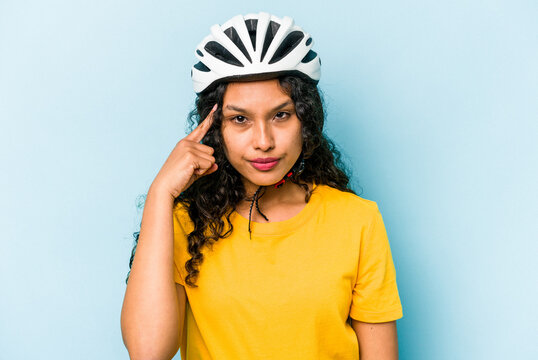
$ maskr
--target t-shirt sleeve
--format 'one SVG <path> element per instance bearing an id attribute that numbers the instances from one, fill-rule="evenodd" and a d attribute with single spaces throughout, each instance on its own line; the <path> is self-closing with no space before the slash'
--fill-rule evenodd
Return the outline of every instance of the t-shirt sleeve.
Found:
<path id="1" fill-rule="evenodd" d="M 174 248 L 174 259 L 173 266 L 174 278 L 175 282 L 185 286 L 184 273 L 179 269 L 184 269 L 185 259 L 185 254 L 187 250 L 186 243 L 187 245 L 187 234 L 181 221 L 182 217 L 186 215 L 186 212 L 179 207 L 175 207 L 173 214 L 173 226 Z"/>
<path id="2" fill-rule="evenodd" d="M 185 282 L 182 275 L 181 274 L 178 269 L 176 264 L 174 262 L 174 280 L 175 282 L 184 286 L 185 286 Z"/>
<path id="3" fill-rule="evenodd" d="M 350 310 L 350 317 L 356 320 L 364 322 L 375 323 L 397 320 L 403 316 L 402 307 L 397 287 L 395 269 L 384 223 L 380 211 L 375 203 L 375 210 L 368 226 L 363 233 L 360 243 L 358 271 L 356 281 L 352 293 L 352 302 Z"/>

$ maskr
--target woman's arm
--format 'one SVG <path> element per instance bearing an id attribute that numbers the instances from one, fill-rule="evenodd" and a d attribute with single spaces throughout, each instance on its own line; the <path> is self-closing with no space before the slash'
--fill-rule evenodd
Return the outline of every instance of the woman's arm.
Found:
<path id="1" fill-rule="evenodd" d="M 356 333 L 359 345 L 359 355 L 361 360 L 398 360 L 398 346 L 396 325 L 396 321 L 380 323 L 368 323 L 362 322 L 352 319 L 352 326 Z"/>
<path id="2" fill-rule="evenodd" d="M 121 314 L 121 325 L 123 340 L 132 360 L 140 359 L 159 360 L 170 359 L 176 354 L 179 347 L 180 335 L 181 307 L 186 306 L 179 301 L 185 301 L 184 297 L 178 299 L 178 294 L 173 276 L 173 197 L 168 193 L 152 186 L 149 190 L 144 208 L 139 239 L 127 286 Z"/>
<path id="3" fill-rule="evenodd" d="M 218 167 L 213 156 L 214 149 L 200 142 L 212 125 L 214 112 L 217 107 L 216 103 L 210 113 L 193 131 L 177 143 L 153 182 L 149 189 L 144 208 L 139 239 L 128 282 L 121 315 L 121 326 L 123 339 L 132 360 L 159 360 L 170 359 L 176 354 L 180 344 L 186 299 L 185 289 L 180 285 L 176 285 L 174 279 L 174 235 L 173 214 L 174 200 L 194 182 L 201 177 L 215 172 Z"/>

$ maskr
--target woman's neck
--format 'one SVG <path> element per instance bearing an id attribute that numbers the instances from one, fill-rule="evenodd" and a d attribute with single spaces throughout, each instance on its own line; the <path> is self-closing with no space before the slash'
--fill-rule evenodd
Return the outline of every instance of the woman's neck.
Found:
<path id="1" fill-rule="evenodd" d="M 274 185 L 264 186 L 259 191 L 257 196 L 259 200 L 263 195 L 263 202 L 268 204 L 273 203 L 277 203 L 288 202 L 292 199 L 302 198 L 304 200 L 305 191 L 303 187 L 290 181 L 287 181 L 277 189 Z M 246 198 L 244 201 L 249 203 L 260 186 L 255 184 L 250 183 L 248 184 L 244 184 L 246 192 Z M 309 183 L 309 189 L 311 189 L 311 185 Z"/>
<path id="2" fill-rule="evenodd" d="M 263 187 L 259 192 L 257 196 L 260 209 L 268 217 L 269 222 L 286 220 L 286 219 L 295 215 L 306 205 L 305 200 L 305 189 L 301 186 L 290 181 L 286 181 L 281 187 L 276 188 L 272 185 Z M 237 205 L 235 210 L 248 219 L 249 210 L 255 193 L 260 187 L 254 184 L 245 185 L 247 197 Z M 256 210 L 252 210 L 252 220 L 258 222 L 267 222 Z M 312 184 L 308 184 L 309 191 L 312 189 Z"/>

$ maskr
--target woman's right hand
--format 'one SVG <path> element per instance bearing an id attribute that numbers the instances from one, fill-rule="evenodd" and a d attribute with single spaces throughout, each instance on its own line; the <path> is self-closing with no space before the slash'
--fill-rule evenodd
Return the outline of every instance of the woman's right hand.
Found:
<path id="1" fill-rule="evenodd" d="M 213 123 L 213 115 L 217 107 L 216 103 L 208 116 L 189 134 L 178 142 L 167 159 L 154 180 L 151 187 L 156 187 L 161 191 L 167 191 L 173 198 L 177 197 L 195 181 L 203 176 L 208 175 L 216 171 L 218 167 L 213 156 L 214 150 L 212 147 L 199 143 L 203 138 Z"/>

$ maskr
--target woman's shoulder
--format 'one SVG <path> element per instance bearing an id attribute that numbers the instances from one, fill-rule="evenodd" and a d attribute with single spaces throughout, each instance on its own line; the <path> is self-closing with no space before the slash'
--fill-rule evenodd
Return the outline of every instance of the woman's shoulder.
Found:
<path id="1" fill-rule="evenodd" d="M 176 200 L 176 201 L 173 206 L 173 211 L 174 215 L 181 216 L 188 216 L 188 212 L 187 205 L 181 202 Z"/>
<path id="2" fill-rule="evenodd" d="M 367 199 L 352 192 L 345 191 L 323 184 L 319 184 L 315 188 L 313 193 L 317 193 L 325 205 L 330 207 L 339 209 L 339 212 L 343 213 L 352 211 L 355 215 L 357 211 L 368 213 L 374 213 L 378 211 L 378 206 L 375 201 Z"/>
<path id="3" fill-rule="evenodd" d="M 172 212 L 175 222 L 179 225 L 185 230 L 193 228 L 193 224 L 188 212 L 188 208 L 187 205 L 179 201 L 178 201 L 174 204 Z"/>

